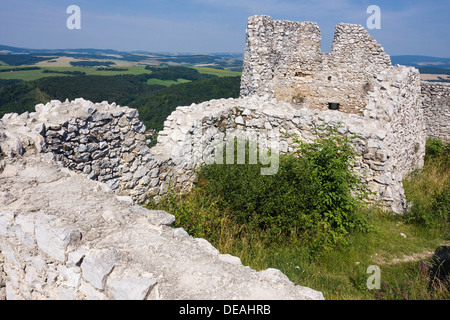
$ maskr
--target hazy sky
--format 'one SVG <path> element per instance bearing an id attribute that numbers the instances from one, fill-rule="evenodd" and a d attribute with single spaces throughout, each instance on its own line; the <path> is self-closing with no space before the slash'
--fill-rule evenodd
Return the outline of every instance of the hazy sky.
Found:
<path id="1" fill-rule="evenodd" d="M 381 10 L 381 29 L 368 31 L 381 44 L 389 55 L 426 55 L 442 57 L 450 57 L 450 0 L 386 0 L 382 1 L 368 0 L 290 0 L 166 0 L 162 1 L 150 0 L 98 0 L 94 1 L 76 0 L 67 1 L 63 0 L 0 0 L 0 44 L 32 48 L 94 48 L 124 50 L 142 50 L 158 52 L 190 52 L 201 53 L 224 52 L 243 52 L 245 41 L 245 31 L 248 17 L 257 14 L 267 14 L 276 19 L 317 22 L 322 32 L 322 51 L 330 51 L 335 25 L 341 22 L 361 24 L 366 28 L 366 22 L 370 15 L 366 11 L 370 5 L 378 5 Z M 81 30 L 69 30 L 65 24 L 70 15 L 65 12 L 69 5 L 78 5 L 81 10 Z"/>

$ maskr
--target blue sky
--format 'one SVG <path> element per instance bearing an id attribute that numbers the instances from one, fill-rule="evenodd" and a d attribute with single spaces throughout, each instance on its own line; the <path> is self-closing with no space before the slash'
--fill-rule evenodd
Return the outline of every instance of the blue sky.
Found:
<path id="1" fill-rule="evenodd" d="M 369 30 L 370 34 L 381 44 L 389 55 L 426 55 L 442 57 L 450 57 L 450 0 L 322 0 L 186 0 L 145 1 L 101 0 L 92 1 L 80 0 L 16 0 L 10 1 L 0 0 L 0 44 L 32 48 L 94 48 L 124 50 L 142 50 L 158 52 L 182 52 L 201 53 L 224 52 L 243 52 L 245 41 L 245 31 L 248 17 L 257 14 L 267 14 L 276 19 L 317 22 L 322 32 L 322 51 L 330 51 L 335 25 L 341 22 L 361 24 L 366 27 L 366 22 L 370 14 L 365 13 L 369 5 L 378 5 L 381 10 L 381 30 Z M 69 30 L 66 26 L 66 21 L 70 15 L 65 12 L 69 5 L 78 5 L 81 10 L 81 30 Z"/>

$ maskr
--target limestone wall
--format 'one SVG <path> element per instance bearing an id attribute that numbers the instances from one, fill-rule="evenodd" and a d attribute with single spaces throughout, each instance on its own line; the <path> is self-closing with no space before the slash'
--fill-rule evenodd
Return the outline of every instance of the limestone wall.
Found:
<path id="1" fill-rule="evenodd" d="M 304 107 L 324 110 L 328 109 L 328 103 L 339 103 L 341 111 L 349 113 L 359 113 L 363 111 L 368 100 L 368 95 L 373 89 L 373 83 L 378 73 L 391 65 L 390 58 L 362 26 L 342 23 L 336 26 L 335 34 L 331 52 L 327 53 L 320 52 L 321 38 L 321 33 L 316 23 L 275 20 L 267 16 L 255 16 L 249 18 L 248 23 L 241 88 L 241 96 L 247 96 L 254 95 L 274 97 L 278 100 L 288 102 L 299 108 Z"/>
<path id="2" fill-rule="evenodd" d="M 218 148 L 230 136 L 257 137 L 279 135 L 271 141 L 281 153 L 292 149 L 292 141 L 284 137 L 283 133 L 294 133 L 309 141 L 314 140 L 316 127 L 323 123 L 343 123 L 343 133 L 360 135 L 356 143 L 361 160 L 356 167 L 383 205 L 396 212 L 402 212 L 405 202 L 401 181 L 407 173 L 421 166 L 423 162 L 425 137 L 424 119 L 420 98 L 419 74 L 417 69 L 390 65 L 390 60 L 381 47 L 361 26 L 345 24 L 337 25 L 332 51 L 328 53 L 320 53 L 320 31 L 315 23 L 272 20 L 269 16 L 257 16 L 249 18 L 241 92 L 242 98 L 214 100 L 195 105 L 178 107 L 165 121 L 164 128 L 159 134 L 157 145 L 150 150 L 145 144 L 144 127 L 140 121 L 136 110 L 104 102 L 95 104 L 81 99 L 63 102 L 53 101 L 36 107 L 36 113 L 19 115 L 6 115 L 3 120 L 33 128 L 35 144 L 40 151 L 51 151 L 56 159 L 71 169 L 85 174 L 90 178 L 105 183 L 118 195 L 131 197 L 138 202 L 166 193 L 169 188 L 189 190 L 195 177 L 195 168 L 218 152 Z M 281 91 L 293 89 L 311 91 L 306 100 L 285 99 Z M 330 101 L 343 103 L 339 110 L 328 110 L 324 101 Z M 426 121 L 431 124 L 433 115 Z"/>
<path id="3" fill-rule="evenodd" d="M 293 150 L 292 140 L 283 134 L 294 134 L 304 141 L 313 141 L 318 125 L 342 123 L 341 133 L 359 136 L 353 141 L 361 156 L 354 167 L 372 190 L 377 192 L 376 200 L 395 212 L 402 212 L 405 203 L 401 181 L 406 173 L 421 165 L 423 159 L 425 135 L 422 108 L 419 102 L 420 86 L 417 70 L 404 67 L 393 67 L 379 72 L 362 115 L 334 111 L 303 108 L 273 98 L 269 100 L 255 96 L 237 99 L 220 99 L 178 108 L 167 118 L 155 147 L 148 149 L 142 136 L 143 129 L 136 110 L 105 103 L 94 104 L 82 99 L 62 103 L 58 101 L 36 106 L 36 112 L 5 115 L 0 122 L 0 145 L 2 158 L 0 162 L 0 249 L 1 293 L 9 299 L 112 299 L 116 298 L 155 299 L 177 297 L 247 297 L 249 287 L 267 278 L 269 288 L 278 283 L 280 288 L 292 288 L 292 284 L 275 271 L 259 273 L 243 271 L 242 279 L 255 279 L 237 288 L 230 286 L 224 293 L 221 289 L 228 280 L 214 278 L 230 265 L 234 278 L 238 269 L 246 270 L 235 257 L 220 254 L 202 239 L 192 239 L 183 230 L 169 228 L 174 219 L 169 213 L 149 211 L 133 205 L 133 200 L 141 201 L 148 197 L 164 194 L 170 185 L 188 190 L 193 180 L 196 167 L 218 152 L 218 148 L 229 136 L 252 137 L 266 137 L 263 147 L 274 147 L 281 152 Z M 192 273 L 206 271 L 194 271 L 200 260 L 193 260 L 191 269 L 186 270 L 186 262 L 197 253 L 209 272 L 192 280 Z M 320 298 L 313 290 L 295 287 L 285 297 Z M 193 280 L 216 284 L 212 287 L 189 287 Z M 279 297 L 279 293 L 265 287 L 263 297 Z M 155 254 L 160 254 L 158 259 L 164 266 L 155 267 Z"/>
<path id="4" fill-rule="evenodd" d="M 376 142 L 370 137 L 359 143 L 361 153 L 363 157 L 362 169 L 372 190 L 377 192 L 382 202 L 396 212 L 402 212 L 405 205 L 402 182 L 406 174 L 423 165 L 425 138 L 425 124 L 429 130 L 440 130 L 446 126 L 446 117 L 438 121 L 433 120 L 439 114 L 445 113 L 445 108 L 436 108 L 448 94 L 436 94 L 430 97 L 425 119 L 420 96 L 421 90 L 417 69 L 398 66 L 392 68 L 390 58 L 362 26 L 342 23 L 336 26 L 332 49 L 327 53 L 320 52 L 320 31 L 315 23 L 307 22 L 278 21 L 266 16 L 255 16 L 249 18 L 248 23 L 243 75 L 241 85 L 241 96 L 245 97 L 253 95 L 288 102 L 303 114 L 308 112 L 304 109 L 329 110 L 329 103 L 339 103 L 338 113 L 354 114 L 361 122 L 361 131 L 353 130 L 365 138 L 365 132 L 374 124 L 380 131 L 380 141 Z M 345 124 L 351 124 L 352 119 L 342 115 L 333 114 L 333 118 L 342 118 Z"/>
<path id="5" fill-rule="evenodd" d="M 51 152 L 56 160 L 65 166 L 90 178 L 104 183 L 120 196 L 130 196 L 137 202 L 144 202 L 148 199 L 165 194 L 169 188 L 189 190 L 195 178 L 195 169 L 217 154 L 230 136 L 257 138 L 260 147 L 266 148 L 270 146 L 281 152 L 287 152 L 293 149 L 292 139 L 286 138 L 284 134 L 294 134 L 306 141 L 312 141 L 316 136 L 316 127 L 322 124 L 343 123 L 342 133 L 360 136 L 355 140 L 356 148 L 362 159 L 356 164 L 355 170 L 359 171 L 364 180 L 377 195 L 375 199 L 395 212 L 403 212 L 405 202 L 401 180 L 407 173 L 421 166 L 424 154 L 424 134 L 421 108 L 417 101 L 420 89 L 417 70 L 404 67 L 393 67 L 381 72 L 374 83 L 375 90 L 370 94 L 366 109 L 362 115 L 351 114 L 338 111 L 301 108 L 274 98 L 267 100 L 256 96 L 244 98 L 214 100 L 195 105 L 178 107 L 165 121 L 163 130 L 159 133 L 157 145 L 150 149 L 145 145 L 144 128 L 138 117 L 137 110 L 106 103 L 95 104 L 81 99 L 63 102 L 53 101 L 45 105 L 38 105 L 35 113 L 19 115 L 5 115 L 3 120 L 22 128 L 29 128 L 30 142 L 42 152 Z"/>
<path id="6" fill-rule="evenodd" d="M 237 99 L 215 100 L 184 107 L 179 107 L 168 118 L 158 138 L 158 143 L 151 151 L 172 159 L 174 168 L 168 176 L 173 181 L 178 181 L 179 173 L 193 178 L 195 166 L 204 163 L 231 136 L 245 137 L 249 139 L 262 136 L 266 137 L 264 147 L 272 147 L 281 152 L 293 151 L 292 138 L 287 138 L 284 134 L 295 135 L 306 142 L 310 142 L 317 137 L 317 126 L 325 124 L 342 124 L 341 133 L 351 136 L 359 135 L 354 141 L 357 151 L 362 156 L 354 168 L 361 174 L 363 179 L 377 195 L 373 198 L 389 209 L 399 213 L 403 211 L 405 204 L 402 180 L 407 173 L 421 166 L 423 161 L 425 137 L 423 131 L 422 109 L 418 102 L 420 91 L 418 70 L 404 67 L 395 67 L 381 73 L 374 84 L 375 90 L 369 97 L 367 107 L 363 115 L 350 114 L 337 111 L 302 108 L 274 99 L 268 100 L 255 96 Z"/>
<path id="7" fill-rule="evenodd" d="M 374 84 L 374 90 L 370 95 L 368 104 L 364 113 L 364 118 L 375 119 L 384 123 L 387 130 L 386 137 L 382 145 L 376 145 L 376 149 L 372 149 L 368 156 L 373 158 L 377 152 L 387 161 L 383 169 L 384 173 L 377 179 L 385 185 L 377 191 L 387 200 L 391 202 L 395 212 L 402 212 L 406 205 L 402 183 L 403 178 L 410 172 L 423 166 L 426 136 L 420 94 L 420 83 L 418 70 L 411 68 L 398 66 L 386 69 L 377 76 L 377 80 Z M 376 171 L 380 164 L 376 161 L 371 164 Z"/>
<path id="8" fill-rule="evenodd" d="M 67 167 L 77 172 L 84 173 L 91 179 L 106 183 L 113 190 L 120 195 L 130 196 L 138 202 L 144 202 L 150 187 L 155 186 L 160 182 L 158 177 L 160 164 L 156 163 L 146 144 L 145 127 L 139 120 L 137 110 L 118 106 L 114 103 L 110 104 L 106 102 L 95 104 L 80 98 L 73 101 L 62 102 L 54 100 L 44 105 L 42 104 L 36 106 L 36 111 L 30 114 L 26 113 L 22 115 L 8 114 L 3 117 L 3 122 L 15 123 L 19 126 L 26 126 L 42 136 L 41 140 L 32 142 L 43 152 L 53 152 L 56 161 L 60 161 Z"/>
<path id="9" fill-rule="evenodd" d="M 261 96 L 265 94 L 273 94 L 273 90 L 272 81 L 276 75 L 282 74 L 290 77 L 292 72 L 296 71 L 291 69 L 294 64 L 303 65 L 307 68 L 310 65 L 316 64 L 313 60 L 316 55 L 320 53 L 320 42 L 321 40 L 320 31 L 316 23 L 310 22 L 297 22 L 274 20 L 268 16 L 255 16 L 249 18 L 246 34 L 246 43 L 244 55 L 244 63 L 241 86 L 241 96 L 250 96 L 256 94 Z"/>
<path id="10" fill-rule="evenodd" d="M 261 298 L 322 298 L 321 294 L 307 288 L 295 286 L 279 271 L 269 270 L 260 273 L 243 266 L 238 258 L 219 254 L 206 240 L 189 237 L 183 229 L 170 229 L 174 217 L 164 212 L 153 212 L 134 205 L 165 194 L 170 188 L 189 190 L 195 178 L 197 166 L 222 159 L 222 147 L 233 137 L 246 138 L 263 149 L 272 148 L 281 153 L 294 150 L 292 134 L 309 143 L 317 137 L 317 127 L 321 125 L 341 124 L 340 133 L 356 137 L 353 141 L 359 156 L 353 168 L 376 194 L 373 199 L 388 209 L 401 214 L 406 206 L 402 182 L 406 174 L 423 165 L 426 137 L 431 136 L 449 140 L 449 84 L 420 82 L 417 69 L 392 65 L 381 47 L 361 26 L 346 24 L 337 25 L 331 53 L 320 53 L 320 31 L 315 23 L 272 20 L 269 16 L 249 17 L 240 98 L 214 100 L 177 108 L 165 121 L 156 146 L 149 150 L 145 141 L 145 127 L 139 120 L 137 110 L 107 102 L 93 103 L 80 98 L 73 101 L 54 101 L 36 106 L 36 112 L 4 115 L 0 122 L 0 295 L 12 299 L 80 299 Z M 341 103 L 339 110 L 328 110 L 328 102 Z M 269 166 L 275 170 L 264 174 L 276 174 L 275 158 L 270 158 Z"/>
<path id="11" fill-rule="evenodd" d="M 54 160 L 55 155 L 51 152 L 43 153 L 35 143 L 45 141 L 32 125 L 36 119 L 23 115 L 18 118 L 30 120 L 20 126 L 18 121 L 0 121 L 0 300 L 30 300 L 47 299 L 70 300 L 86 300 L 201 299 L 324 299 L 320 292 L 294 284 L 276 268 L 258 272 L 243 265 L 238 257 L 220 253 L 205 239 L 193 238 L 180 228 L 171 228 L 175 217 L 163 211 L 152 211 L 134 204 L 131 197 L 116 195 L 106 183 L 90 180 L 86 175 L 64 167 L 64 162 Z"/>
<path id="12" fill-rule="evenodd" d="M 424 118 L 426 125 L 426 136 L 431 137 L 438 138 L 445 141 L 450 141 L 450 84 L 441 82 L 431 82 L 421 81 L 421 90 L 423 101 Z"/>

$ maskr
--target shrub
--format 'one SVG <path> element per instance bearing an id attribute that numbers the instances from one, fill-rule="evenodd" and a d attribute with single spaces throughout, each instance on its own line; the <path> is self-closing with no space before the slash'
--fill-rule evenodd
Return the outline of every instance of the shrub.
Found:
<path id="1" fill-rule="evenodd" d="M 450 154 L 450 143 L 445 143 L 440 140 L 441 139 L 435 138 L 428 138 L 426 142 L 426 161 L 442 161 L 447 165 L 449 165 L 448 159 Z"/>
<path id="2" fill-rule="evenodd" d="M 359 209 L 368 197 L 367 190 L 351 167 L 356 156 L 349 139 L 338 133 L 336 126 L 329 128 L 320 128 L 318 134 L 319 138 L 311 144 L 306 144 L 297 140 L 299 147 L 295 154 L 280 155 L 278 174 L 272 175 L 260 175 L 262 165 L 236 164 L 202 166 L 198 174 L 198 178 L 206 195 L 218 197 L 217 204 L 219 208 L 233 213 L 234 222 L 247 230 L 256 233 L 270 241 L 284 241 L 288 239 L 297 239 L 309 244 L 315 250 L 338 244 L 345 244 L 347 234 L 354 229 L 366 230 L 367 224 Z"/>

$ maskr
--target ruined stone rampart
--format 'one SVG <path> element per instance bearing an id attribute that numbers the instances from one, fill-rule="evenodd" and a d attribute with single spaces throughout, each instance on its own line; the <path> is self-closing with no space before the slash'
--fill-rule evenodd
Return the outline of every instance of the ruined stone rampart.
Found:
<path id="1" fill-rule="evenodd" d="M 380 73 L 374 84 L 375 90 L 370 93 L 367 106 L 362 115 L 322 109 L 300 108 L 273 98 L 269 100 L 256 96 L 234 99 L 213 100 L 196 105 L 180 107 L 169 116 L 158 138 L 158 143 L 151 151 L 171 158 L 180 174 L 188 172 L 187 177 L 193 177 L 195 166 L 205 162 L 215 150 L 231 136 L 245 137 L 249 138 L 264 135 L 270 143 L 262 143 L 262 147 L 272 147 L 282 153 L 292 151 L 292 139 L 286 136 L 294 135 L 306 142 L 310 142 L 317 137 L 317 128 L 321 125 L 343 124 L 340 132 L 349 136 L 358 135 L 354 141 L 357 152 L 362 156 L 355 167 L 369 187 L 378 194 L 373 199 L 390 210 L 401 213 L 406 205 L 404 195 L 402 181 L 407 173 L 422 166 L 425 147 L 421 105 L 416 101 L 421 96 L 417 70 L 404 67 L 394 67 Z M 277 137 L 273 143 L 270 137 L 277 133 Z"/>
<path id="2" fill-rule="evenodd" d="M 299 108 L 304 107 L 324 110 L 328 109 L 328 103 L 339 103 L 342 111 L 352 113 L 358 113 L 363 111 L 368 99 L 369 92 L 373 90 L 373 83 L 379 72 L 391 66 L 390 58 L 362 26 L 342 23 L 337 26 L 331 52 L 327 53 L 321 52 L 321 33 L 316 23 L 273 20 L 267 16 L 255 16 L 249 18 L 248 25 L 241 88 L 241 96 L 257 95 L 262 96 L 266 95 L 290 103 Z"/>
<path id="3" fill-rule="evenodd" d="M 284 133 L 294 133 L 308 142 L 314 139 L 317 126 L 324 123 L 343 123 L 343 133 L 360 136 L 355 142 L 362 159 L 355 168 L 359 171 L 382 205 L 396 212 L 402 212 L 406 205 L 401 182 L 407 173 L 422 166 L 426 135 L 425 125 L 434 115 L 424 122 L 419 75 L 417 69 L 390 65 L 390 60 L 381 47 L 361 26 L 344 24 L 337 25 L 332 51 L 328 53 L 320 53 L 320 31 L 315 23 L 308 22 L 277 21 L 265 16 L 249 17 L 241 98 L 215 100 L 178 108 L 168 117 L 158 137 L 158 144 L 150 150 L 146 145 L 143 126 L 136 110 L 104 102 L 95 104 L 81 99 L 63 102 L 53 101 L 45 105 L 37 105 L 35 114 L 7 115 L 5 121 L 16 119 L 29 123 L 43 137 L 37 144 L 42 151 L 51 151 L 56 159 L 71 169 L 85 174 L 90 178 L 107 184 L 117 195 L 130 196 L 137 202 L 144 202 L 149 198 L 165 194 L 169 188 L 189 190 L 195 176 L 195 168 L 216 155 L 218 150 L 229 137 L 235 135 L 246 137 L 269 137 L 275 128 L 279 134 L 275 142 L 280 152 L 292 151 L 292 140 L 285 138 Z M 300 103 L 279 95 L 277 88 L 310 91 Z M 339 110 L 329 110 L 326 101 L 340 102 Z M 339 101 L 340 93 L 347 98 Z M 350 91 L 357 89 L 359 93 L 355 95 Z M 353 97 L 361 100 L 355 105 Z M 430 101 L 437 101 L 434 94 Z"/>
<path id="4" fill-rule="evenodd" d="M 143 158 L 151 156 L 141 143 L 136 110 L 104 103 L 94 104 L 81 99 L 64 103 L 54 101 L 44 106 L 38 105 L 36 113 L 8 114 L 0 122 L 0 300 L 32 299 L 87 300 L 200 299 L 324 299 L 322 294 L 311 289 L 295 285 L 279 270 L 269 269 L 258 272 L 243 265 L 238 257 L 219 253 L 207 240 L 190 237 L 182 228 L 172 228 L 175 218 L 169 212 L 148 210 L 135 204 L 132 197 L 119 194 L 126 191 L 137 197 L 127 185 L 130 181 L 148 189 L 140 180 L 147 176 L 144 167 L 152 162 Z M 132 173 L 128 181 L 121 181 L 120 174 L 127 174 L 125 167 Z M 107 136 L 118 124 L 120 128 L 115 136 Z M 124 155 L 136 152 L 133 159 L 123 160 Z M 99 173 L 83 172 L 88 165 Z M 120 127 L 119 121 L 128 123 Z M 110 131 L 102 132 L 106 127 Z"/>
<path id="5" fill-rule="evenodd" d="M 426 130 L 426 136 L 431 137 L 438 138 L 444 141 L 450 141 L 450 84 L 442 82 L 429 82 L 421 81 L 421 90 L 423 102 L 424 118 Z"/>

